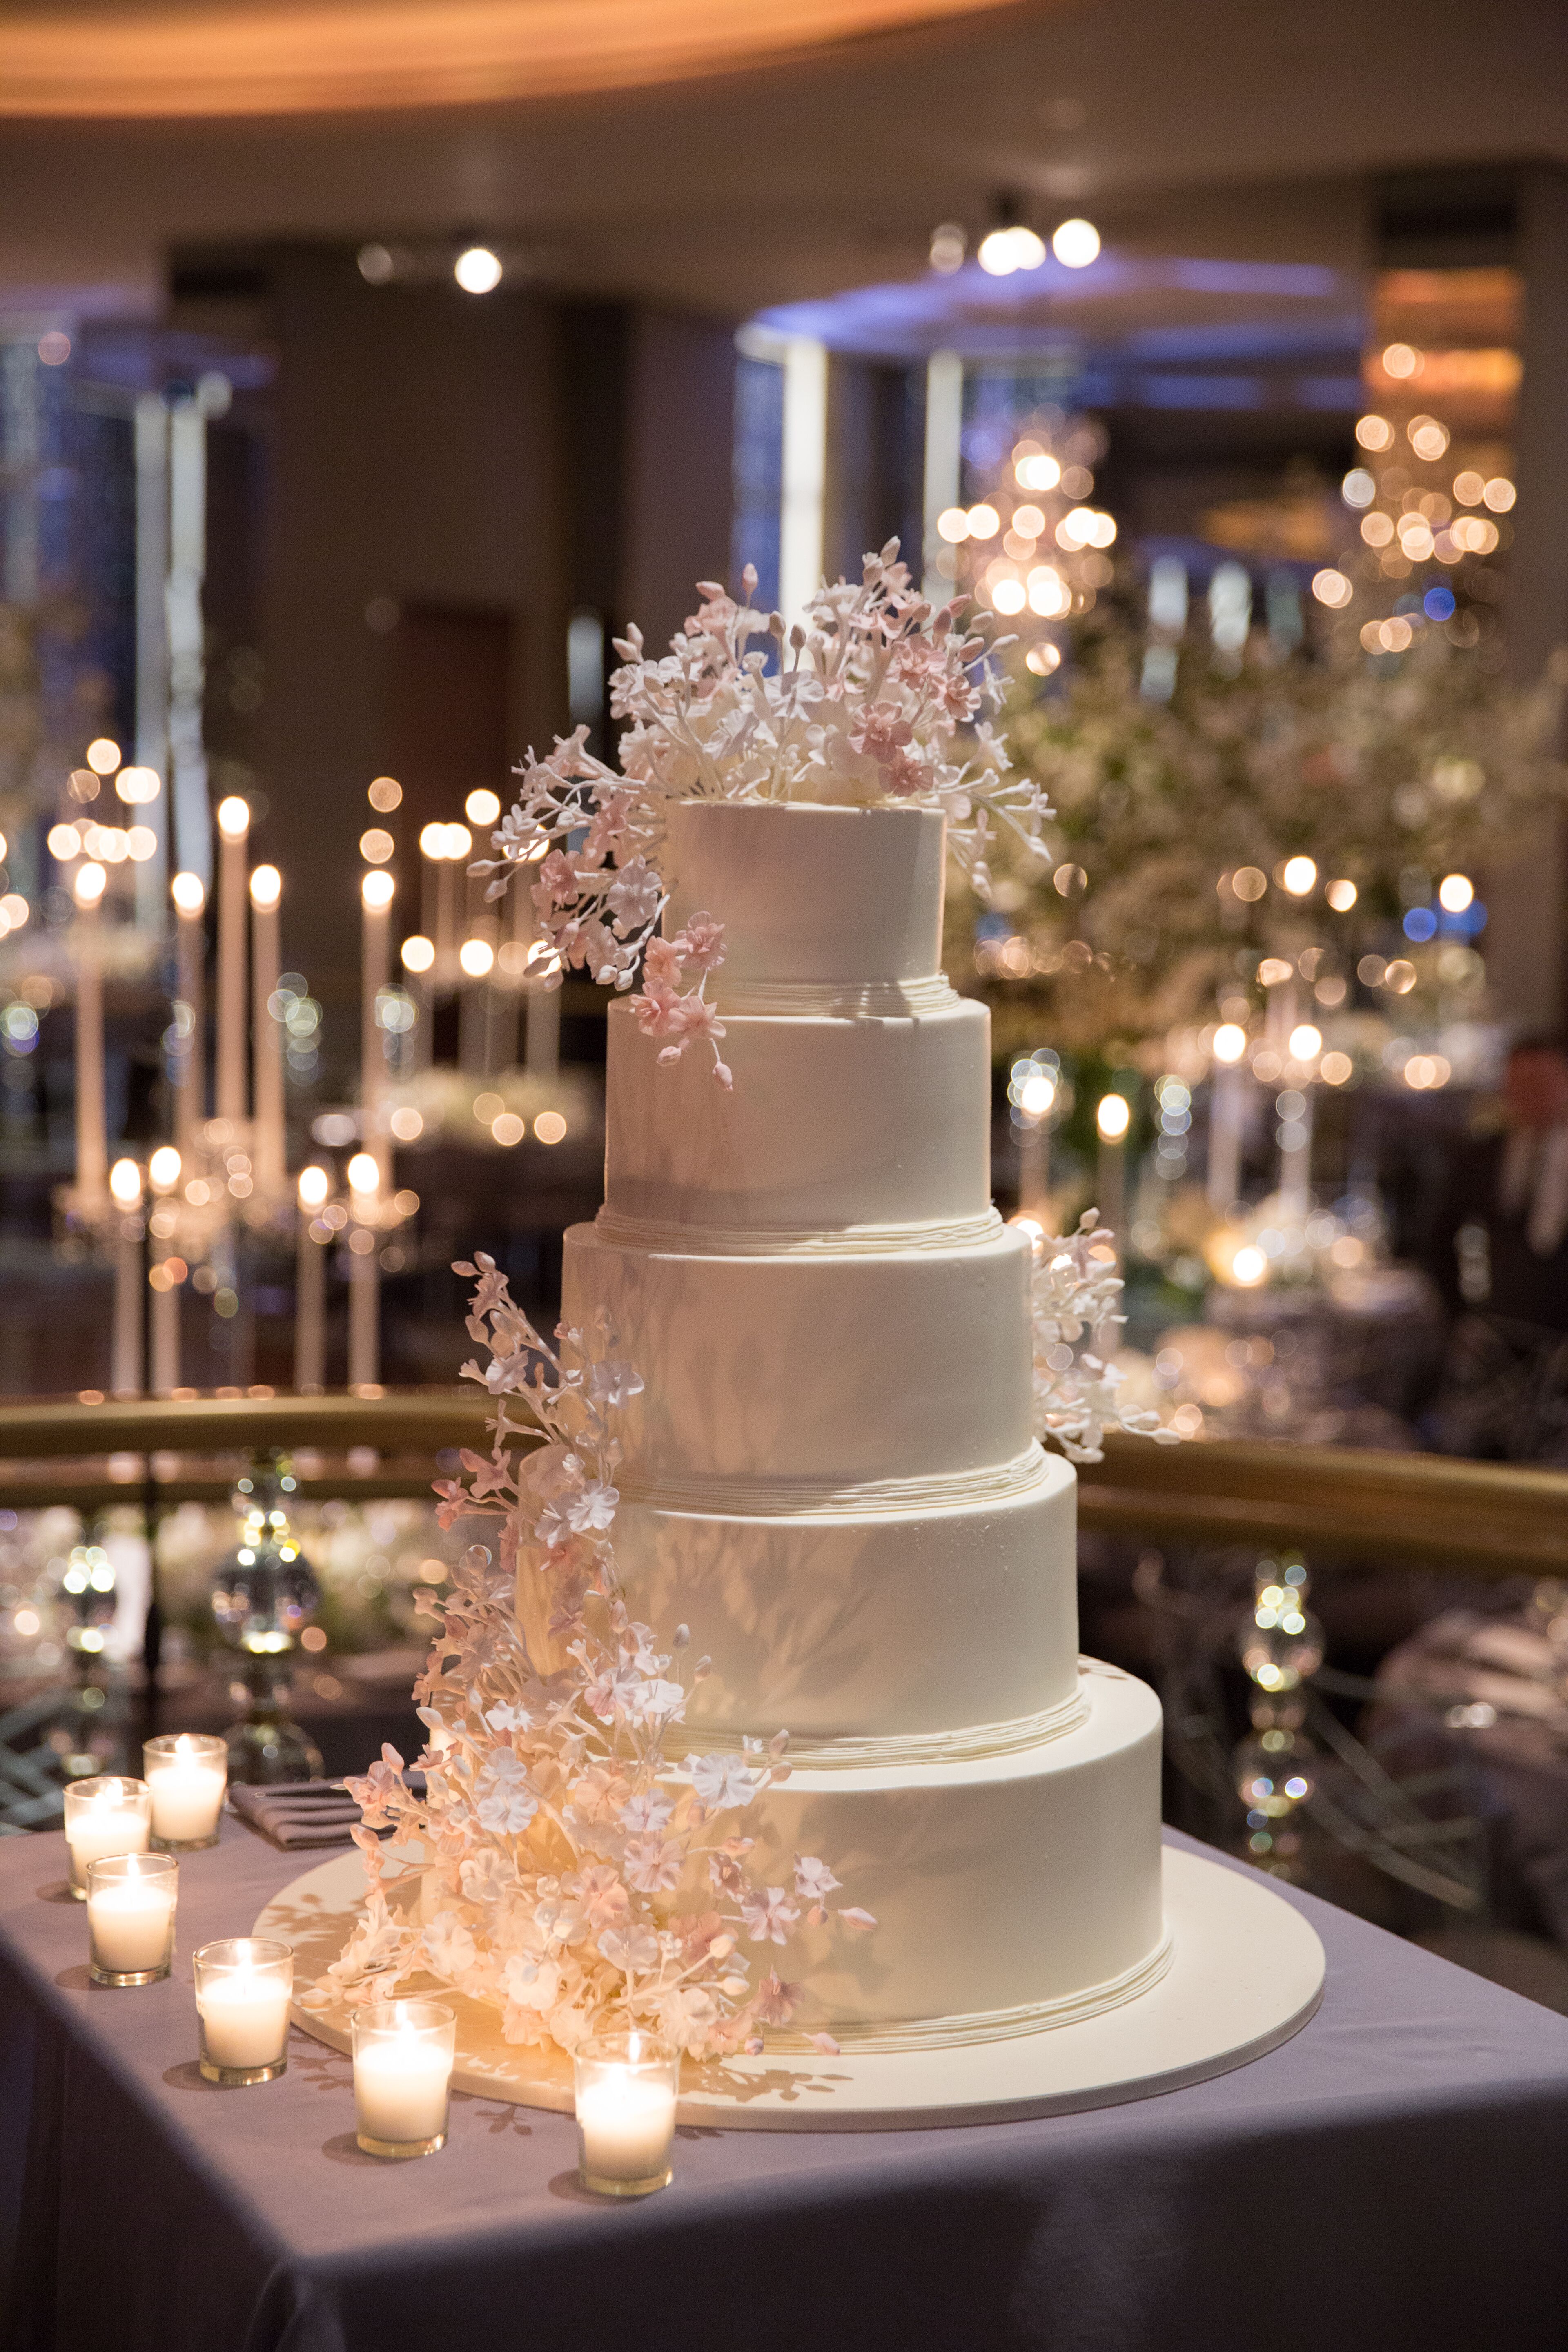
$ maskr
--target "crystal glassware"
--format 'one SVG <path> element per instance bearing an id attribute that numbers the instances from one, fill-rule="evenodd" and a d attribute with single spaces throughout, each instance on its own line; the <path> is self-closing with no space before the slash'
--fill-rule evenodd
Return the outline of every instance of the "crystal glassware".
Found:
<path id="1" fill-rule="evenodd" d="M 270 2081 L 285 2072 L 295 1955 L 286 1941 L 252 1937 L 216 1939 L 199 1948 L 193 1958 L 200 2036 L 200 2071 L 205 2079 L 229 2086 L 247 2086 Z"/>
<path id="2" fill-rule="evenodd" d="M 670 2155 L 676 2119 L 680 2055 L 678 2050 L 647 2032 L 635 2029 L 595 2036 L 574 2053 L 575 2109 L 579 2136 L 579 2178 L 584 2187 L 602 2194 L 625 2198 L 649 2195 L 668 2184 L 672 2172 Z"/>
<path id="3" fill-rule="evenodd" d="M 70 1888 L 77 1900 L 87 1900 L 87 1871 L 92 1863 L 103 1857 L 145 1852 L 151 1842 L 152 1801 L 147 1782 L 132 1778 L 100 1775 L 70 1782 L 64 1791 L 64 1826 L 70 1859 Z"/>
<path id="4" fill-rule="evenodd" d="M 143 1852 L 105 1856 L 89 1864 L 87 1898 L 90 1978 L 96 1984 L 119 1987 L 144 1985 L 168 1977 L 171 1966 L 178 1883 L 178 1862 L 173 1855 Z"/>
<path id="5" fill-rule="evenodd" d="M 435 2153 L 444 2146 L 447 2133 L 449 2085 L 455 2050 L 455 2011 L 438 2001 L 404 1999 L 374 2002 L 355 2011 L 353 2017 L 353 2081 L 358 2146 L 367 2152 L 385 2158 L 406 2158 Z"/>

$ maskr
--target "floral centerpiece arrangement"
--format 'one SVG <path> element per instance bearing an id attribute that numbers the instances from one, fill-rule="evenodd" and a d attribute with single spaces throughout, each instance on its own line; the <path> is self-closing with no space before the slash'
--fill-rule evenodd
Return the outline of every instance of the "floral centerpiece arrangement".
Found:
<path id="1" fill-rule="evenodd" d="M 694 1039 L 710 1044 L 719 1082 L 731 1083 L 717 1045 L 725 1032 L 706 987 L 723 959 L 722 920 L 701 913 L 671 940 L 656 937 L 668 895 L 661 863 L 671 805 L 699 800 L 940 808 L 956 860 L 983 896 L 987 889 L 989 845 L 1000 825 L 1026 846 L 1037 843 L 1048 806 L 1033 778 L 1016 779 L 988 717 L 1001 688 L 996 643 L 960 623 L 960 603 L 936 609 L 913 588 L 894 541 L 865 562 L 862 582 L 823 586 L 796 626 L 751 606 L 757 574 L 748 566 L 740 604 L 715 583 L 698 583 L 702 604 L 662 659 L 647 659 L 636 628 L 616 645 L 624 665 L 611 677 L 612 715 L 626 721 L 617 769 L 588 752 L 584 728 L 523 768 L 521 795 L 491 838 L 496 856 L 475 865 L 498 898 L 520 872 L 533 872 L 532 899 L 548 947 L 541 963 L 547 986 L 573 968 L 625 992 L 643 971 L 637 1017 L 672 1060 Z"/>
<path id="2" fill-rule="evenodd" d="M 561 1331 L 552 1349 L 515 1306 L 490 1259 L 457 1268 L 478 1282 L 468 1328 L 490 1351 L 488 1366 L 465 1368 L 497 1401 L 490 1457 L 465 1453 L 466 1477 L 438 1488 L 443 1523 L 476 1514 L 498 1520 L 494 1543 L 469 1548 L 446 1597 L 422 1596 L 441 1626 L 415 1696 L 430 1735 L 417 1792 L 394 1748 L 349 1787 L 363 1808 L 368 1906 L 323 1989 L 352 2005 L 389 1996 L 407 1979 L 432 1979 L 500 2011 L 508 2042 L 571 2049 L 613 2025 L 649 2029 L 697 2059 L 762 2048 L 762 2028 L 788 2024 L 800 1991 L 771 1967 L 754 1978 L 752 1957 L 835 1915 L 852 1930 L 875 1926 L 866 1911 L 832 1905 L 838 1880 L 817 1856 L 795 1854 L 781 1885 L 754 1880 L 738 1817 L 759 1792 L 787 1779 L 786 1734 L 714 1753 L 675 1754 L 673 1741 L 705 1660 L 684 1669 L 688 1628 L 662 1636 L 631 1616 L 617 1576 L 613 1542 L 619 1415 L 643 1386 L 607 1328 Z"/>
<path id="3" fill-rule="evenodd" d="M 1523 855 L 1565 793 L 1556 734 L 1563 693 L 1560 666 L 1533 688 L 1513 687 L 1479 648 L 1427 625 L 1399 653 L 1368 656 L 1353 619 L 1322 614 L 1304 647 L 1284 652 L 1259 630 L 1227 669 L 1195 632 L 1174 649 L 1169 690 L 1155 698 L 1142 690 L 1149 636 L 1135 613 L 1109 601 L 1077 628 L 1071 673 L 1048 691 L 1020 673 L 1005 720 L 1011 754 L 1051 797 L 1053 873 L 1025 861 L 994 877 L 994 902 L 1007 908 L 1012 938 L 980 943 L 976 960 L 1004 1024 L 1083 1051 L 1212 1019 L 1244 1020 L 1230 998 L 1260 1004 L 1278 963 L 1306 975 L 1326 1012 L 1351 1003 L 1356 982 L 1380 1007 L 1410 994 L 1448 1020 L 1473 1010 L 1485 982 L 1480 958 L 1456 926 L 1425 919 L 1427 900 L 1446 874 L 1482 875 Z M 954 903 L 955 927 L 978 911 Z"/>

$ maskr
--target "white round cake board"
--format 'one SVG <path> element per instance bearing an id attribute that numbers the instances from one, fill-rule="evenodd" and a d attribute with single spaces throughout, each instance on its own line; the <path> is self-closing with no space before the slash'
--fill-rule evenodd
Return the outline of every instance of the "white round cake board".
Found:
<path id="1" fill-rule="evenodd" d="M 1316 1932 L 1264 1879 L 1167 1846 L 1164 1853 L 1164 1906 L 1174 1948 L 1171 1969 L 1149 1991 L 1090 2019 L 992 2042 L 893 2054 L 847 2047 L 840 2056 L 771 2053 L 686 2068 L 678 2116 L 683 2124 L 774 2129 L 896 2128 L 1065 2114 L 1158 2095 L 1229 2072 L 1277 2048 L 1309 2021 L 1321 2000 L 1326 1959 Z M 295 2021 L 310 2034 L 339 2051 L 350 2048 L 346 2011 L 302 2008 L 300 1999 L 342 1949 L 364 1895 L 358 1852 L 336 1856 L 288 1885 L 259 1914 L 253 1933 L 289 1940 L 296 1948 Z M 458 2014 L 455 2088 L 477 2095 L 567 2112 L 573 2108 L 572 2065 L 559 2052 L 507 2045 L 495 2011 L 431 1986 Z"/>

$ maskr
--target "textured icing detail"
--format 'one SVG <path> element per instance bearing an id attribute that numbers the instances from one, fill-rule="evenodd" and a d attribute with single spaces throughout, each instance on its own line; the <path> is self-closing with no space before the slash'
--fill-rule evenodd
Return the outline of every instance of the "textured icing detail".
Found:
<path id="1" fill-rule="evenodd" d="M 853 1225 L 833 1233 L 807 1227 L 743 1228 L 658 1223 L 618 1214 L 603 1207 L 594 1222 L 598 1237 L 610 1244 L 651 1251 L 679 1250 L 689 1255 L 836 1255 L 957 1248 L 991 1240 L 1004 1222 L 994 1210 L 966 1219 L 879 1225 Z"/>
<path id="2" fill-rule="evenodd" d="M 896 2029 L 840 2023 L 835 2035 L 844 2046 L 865 2052 L 893 2054 L 1017 2038 L 1058 2026 L 1079 2023 L 1115 2009 L 1150 1990 L 1167 1975 L 1173 1958 L 1173 1941 L 1168 1927 L 1160 1945 L 1147 1957 L 1109 1981 L 1055 2000 L 1018 2005 L 1009 2009 L 908 2021 Z M 813 2046 L 804 2037 L 784 2033 L 772 2036 L 769 2046 L 781 2052 Z"/>
<path id="3" fill-rule="evenodd" d="M 805 982 L 717 981 L 710 990 L 721 1013 L 851 1019 L 910 1017 L 950 1010 L 963 1001 L 942 975 L 889 982 Z"/>
<path id="4" fill-rule="evenodd" d="M 628 1471 L 619 1478 L 619 1491 L 625 1502 L 700 1517 L 878 1517 L 915 1516 L 1000 1501 L 1027 1493 L 1040 1484 L 1047 1458 L 1038 1443 L 1032 1443 L 1026 1451 L 1005 1464 L 902 1479 L 844 1481 L 801 1477 L 773 1482 L 758 1475 L 644 1479 Z"/>
<path id="5" fill-rule="evenodd" d="M 1089 1719 L 1089 1701 L 1080 1689 L 1051 1707 L 1012 1720 L 933 1733 L 890 1734 L 879 1738 L 846 1736 L 816 1741 L 792 1740 L 787 1756 L 792 1768 L 810 1771 L 851 1771 L 873 1768 L 893 1770 L 994 1758 L 1023 1752 L 1076 1730 Z M 692 1731 L 706 1748 L 740 1752 L 745 1734 L 693 1725 Z"/>

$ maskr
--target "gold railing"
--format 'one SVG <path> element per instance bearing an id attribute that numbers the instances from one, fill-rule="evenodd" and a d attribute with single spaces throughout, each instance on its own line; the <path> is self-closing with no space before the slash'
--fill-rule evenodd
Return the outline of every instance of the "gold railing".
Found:
<path id="1" fill-rule="evenodd" d="M 485 1423 L 490 1402 L 478 1388 L 365 1397 L 352 1395 L 30 1402 L 0 1405 L 0 1508 L 21 1509 L 59 1501 L 88 1510 L 138 1502 L 161 1507 L 189 1500 L 224 1502 L 248 1457 L 275 1448 L 304 1457 L 297 1466 L 300 1499 L 426 1497 L 443 1469 L 437 1456 L 463 1446 L 489 1448 Z"/>
<path id="2" fill-rule="evenodd" d="M 1292 1446 L 1284 1443 L 1217 1441 L 1157 1447 L 1146 1441 L 1112 1436 L 1103 1462 L 1080 1468 L 1079 1518 L 1086 1528 L 1209 1548 L 1292 1546 L 1317 1559 L 1375 1559 L 1487 1577 L 1568 1575 L 1568 1474 L 1421 1454 Z"/>
<path id="3" fill-rule="evenodd" d="M 1217 1440 L 1168 1447 L 1112 1436 L 1102 1463 L 1080 1469 L 1079 1515 L 1086 1529 L 1208 1548 L 1295 1545 L 1310 1555 L 1379 1559 L 1483 1576 L 1568 1575 L 1568 1474 L 1436 1457 Z M 189 1499 L 224 1500 L 246 1456 L 274 1447 L 302 1454 L 300 1498 L 426 1496 L 453 1448 L 485 1446 L 489 1399 L 476 1387 L 365 1398 L 351 1395 L 0 1404 L 0 1507 L 23 1508 L 61 1500 L 89 1510 L 121 1501 L 161 1507 Z"/>

